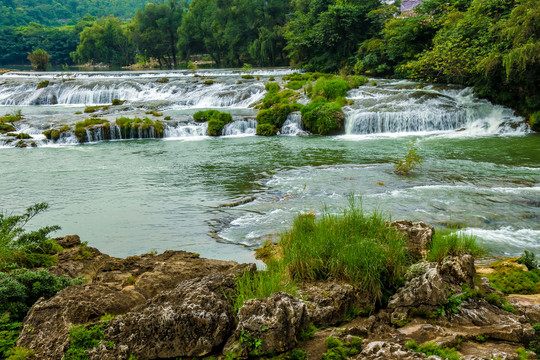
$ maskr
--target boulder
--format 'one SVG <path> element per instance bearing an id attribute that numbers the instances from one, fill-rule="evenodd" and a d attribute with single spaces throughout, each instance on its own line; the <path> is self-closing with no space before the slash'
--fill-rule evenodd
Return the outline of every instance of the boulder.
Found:
<path id="1" fill-rule="evenodd" d="M 390 225 L 407 236 L 407 245 L 411 254 L 415 260 L 425 259 L 435 230 L 431 225 L 423 222 L 413 222 L 406 220 L 399 220 L 390 223 Z"/>
<path id="2" fill-rule="evenodd" d="M 100 284 L 92 284 L 88 285 L 80 285 L 67 288 L 57 294 L 51 299 L 44 301 L 38 301 L 30 310 L 23 322 L 23 329 L 16 345 L 21 346 L 34 350 L 40 359 L 61 359 L 69 346 L 69 332 L 72 326 L 98 321 L 104 314 L 112 314 L 117 315 L 126 313 L 138 305 L 145 303 L 146 299 L 139 293 L 130 289 L 120 290 L 112 286 Z"/>
<path id="3" fill-rule="evenodd" d="M 427 358 L 422 354 L 417 353 L 404 347 L 404 346 L 397 343 L 380 341 L 373 341 L 364 345 L 363 349 L 360 355 L 357 356 L 356 359 L 369 360 L 386 360 L 390 359 L 397 360 L 423 360 Z"/>
<path id="4" fill-rule="evenodd" d="M 76 235 L 69 235 L 62 237 L 56 238 L 54 239 L 58 244 L 64 248 L 71 248 L 73 247 L 81 244 L 81 241 L 79 236 L 75 234 Z"/>
<path id="5" fill-rule="evenodd" d="M 343 321 L 352 305 L 359 306 L 358 303 L 355 289 L 350 284 L 344 283 L 332 282 L 316 282 L 304 284 L 299 291 L 299 297 L 305 300 L 310 320 L 314 325 L 318 327 L 335 325 Z M 367 306 L 370 304 L 363 304 Z"/>
<path id="6" fill-rule="evenodd" d="M 247 300 L 238 312 L 238 324 L 234 333 L 227 342 L 224 352 L 231 351 L 246 353 L 255 351 L 260 355 L 264 354 L 285 352 L 295 347 L 298 335 L 309 323 L 308 311 L 305 302 L 286 293 L 278 292 L 264 299 L 253 299 Z M 260 340 L 259 346 L 253 343 Z"/>
<path id="7" fill-rule="evenodd" d="M 129 313 L 111 320 L 104 331 L 107 342 L 114 341 L 114 346 L 110 349 L 103 345 L 88 351 L 90 360 L 128 359 L 126 355 L 134 355 L 139 360 L 162 358 L 191 357 L 198 357 L 207 355 L 226 341 L 234 326 L 234 315 L 227 299 L 233 295 L 236 276 L 232 274 L 227 275 L 217 274 L 181 282 L 172 290 L 161 293 Z"/>

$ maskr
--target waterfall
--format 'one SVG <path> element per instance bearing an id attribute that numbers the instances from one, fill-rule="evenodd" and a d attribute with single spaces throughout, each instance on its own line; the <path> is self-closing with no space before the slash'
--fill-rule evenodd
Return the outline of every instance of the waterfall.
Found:
<path id="1" fill-rule="evenodd" d="M 232 136 L 251 135 L 255 135 L 256 132 L 257 122 L 255 119 L 247 119 L 243 120 L 237 120 L 231 123 L 226 124 L 222 132 L 222 136 Z"/>
<path id="2" fill-rule="evenodd" d="M 285 121 L 281 130 L 280 135 L 292 136 L 301 135 L 308 135 L 307 131 L 302 130 L 302 117 L 300 113 L 292 113 L 288 115 L 286 122 Z"/>
<path id="3" fill-rule="evenodd" d="M 164 138 L 175 138 L 198 137 L 207 136 L 207 123 L 195 124 L 197 123 L 180 123 L 175 127 L 169 126 L 165 126 L 164 131 Z"/>

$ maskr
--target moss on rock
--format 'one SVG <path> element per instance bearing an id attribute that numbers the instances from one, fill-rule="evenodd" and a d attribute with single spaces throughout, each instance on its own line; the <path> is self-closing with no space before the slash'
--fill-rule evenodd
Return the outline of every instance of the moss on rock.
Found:
<path id="1" fill-rule="evenodd" d="M 342 133 L 344 130 L 344 126 L 345 116 L 338 102 L 329 103 L 323 102 L 315 102 L 317 103 L 312 103 L 303 107 L 301 111 L 302 115 L 302 119 L 305 129 L 315 134 L 324 135 L 334 135 Z"/>

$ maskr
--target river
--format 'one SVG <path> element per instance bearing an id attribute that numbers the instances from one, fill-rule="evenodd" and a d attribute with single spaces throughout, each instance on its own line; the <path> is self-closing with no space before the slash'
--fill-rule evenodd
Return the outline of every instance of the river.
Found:
<path id="1" fill-rule="evenodd" d="M 169 249 L 193 251 L 210 258 L 253 262 L 253 249 L 286 229 L 296 214 L 308 211 L 340 212 L 353 195 L 366 211 L 380 210 L 396 219 L 424 221 L 439 227 L 459 227 L 476 235 L 490 253 L 497 255 L 520 255 L 524 249 L 540 252 L 540 136 L 533 134 L 512 111 L 477 98 L 470 89 L 453 86 L 422 85 L 407 81 L 380 80 L 350 91 L 347 97 L 355 101 L 346 108 L 346 134 L 332 137 L 306 136 L 299 126 L 300 115 L 291 115 L 281 135 L 269 138 L 255 136 L 255 110 L 249 106 L 265 96 L 264 83 L 274 76 L 278 82 L 290 69 L 251 70 L 254 79 L 243 79 L 241 71 L 227 70 L 124 72 L 31 73 L 11 72 L 0 76 L 0 115 L 20 110 L 25 118 L 16 123 L 17 131 L 32 134 L 37 147 L 16 148 L 11 144 L 0 145 L 0 208 L 16 213 L 36 202 L 49 202 L 50 210 L 31 221 L 34 227 L 51 224 L 63 226 L 59 234 L 77 233 L 90 245 L 114 256 L 125 256 Z M 167 117 L 164 139 L 149 139 L 101 141 L 98 135 L 89 144 L 78 144 L 75 136 L 65 136 L 53 145 L 40 133 L 54 126 L 71 125 L 86 118 L 88 114 L 75 114 L 90 105 L 107 105 L 115 98 L 127 101 L 124 105 L 102 111 L 95 115 L 110 120 L 123 116 L 151 117 L 155 120 Z M 235 121 L 224 129 L 224 137 L 213 138 L 205 136 L 205 125 L 190 122 L 194 111 L 210 108 L 230 112 Z M 395 160 L 405 155 L 412 145 L 423 159 L 422 167 L 407 175 L 397 175 L 393 172 Z M 150 109 L 164 113 L 162 118 L 144 114 Z M 234 207 L 222 206 L 245 199 L 254 200 Z M 49 87 L 37 90 L 37 83 L 49 79 Z M 212 79 L 213 84 L 205 84 L 203 79 Z M 0 144 L 7 138 L 0 134 Z"/>

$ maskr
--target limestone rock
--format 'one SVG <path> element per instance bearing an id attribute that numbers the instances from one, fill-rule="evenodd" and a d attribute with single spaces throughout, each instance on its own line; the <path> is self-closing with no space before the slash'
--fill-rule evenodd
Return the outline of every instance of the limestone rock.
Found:
<path id="1" fill-rule="evenodd" d="M 235 284 L 235 275 L 217 274 L 181 282 L 175 289 L 159 294 L 144 304 L 125 315 L 111 320 L 105 330 L 106 340 L 114 342 L 114 348 L 108 349 L 104 346 L 99 346 L 89 352 L 91 360 L 127 359 L 126 354 L 133 355 L 140 360 L 161 358 L 190 357 L 200 357 L 212 352 L 215 348 L 223 344 L 233 329 L 234 323 L 234 315 L 226 297 L 232 295 Z"/>
<path id="2" fill-rule="evenodd" d="M 308 326 L 309 320 L 307 308 L 305 302 L 286 293 L 278 292 L 264 299 L 252 299 L 245 302 L 238 312 L 238 324 L 234 334 L 228 341 L 224 351 L 230 351 L 235 349 L 241 335 L 248 336 L 253 339 L 260 339 L 261 343 L 258 349 L 260 354 L 266 354 L 274 352 L 279 353 L 292 349 L 296 344 L 297 338 L 301 330 Z"/>
<path id="3" fill-rule="evenodd" d="M 401 345 L 397 343 L 388 342 L 380 341 L 373 341 L 364 345 L 363 349 L 360 355 L 357 356 L 356 359 L 369 360 L 385 360 L 389 359 L 402 360 L 424 360 L 425 356 L 408 349 Z"/>
<path id="4" fill-rule="evenodd" d="M 399 220 L 391 223 L 391 226 L 397 230 L 406 234 L 407 236 L 407 244 L 410 251 L 415 260 L 425 259 L 434 233 L 434 228 L 429 224 L 422 222 L 413 222 L 406 220 Z"/>
<path id="5" fill-rule="evenodd" d="M 68 235 L 63 237 L 57 238 L 55 240 L 58 244 L 64 248 L 71 248 L 73 247 L 81 244 L 80 237 L 77 235 Z"/>
<path id="6" fill-rule="evenodd" d="M 138 305 L 142 304 L 147 300 L 139 293 L 132 290 L 120 290 L 111 286 L 99 284 L 92 284 L 88 285 L 80 285 L 67 288 L 57 294 L 51 299 L 36 303 L 31 309 L 24 320 L 23 330 L 16 344 L 34 350 L 40 359 L 61 359 L 69 344 L 69 331 L 72 325 L 77 325 L 99 320 L 101 316 L 107 313 L 116 315 L 125 313 Z"/>

